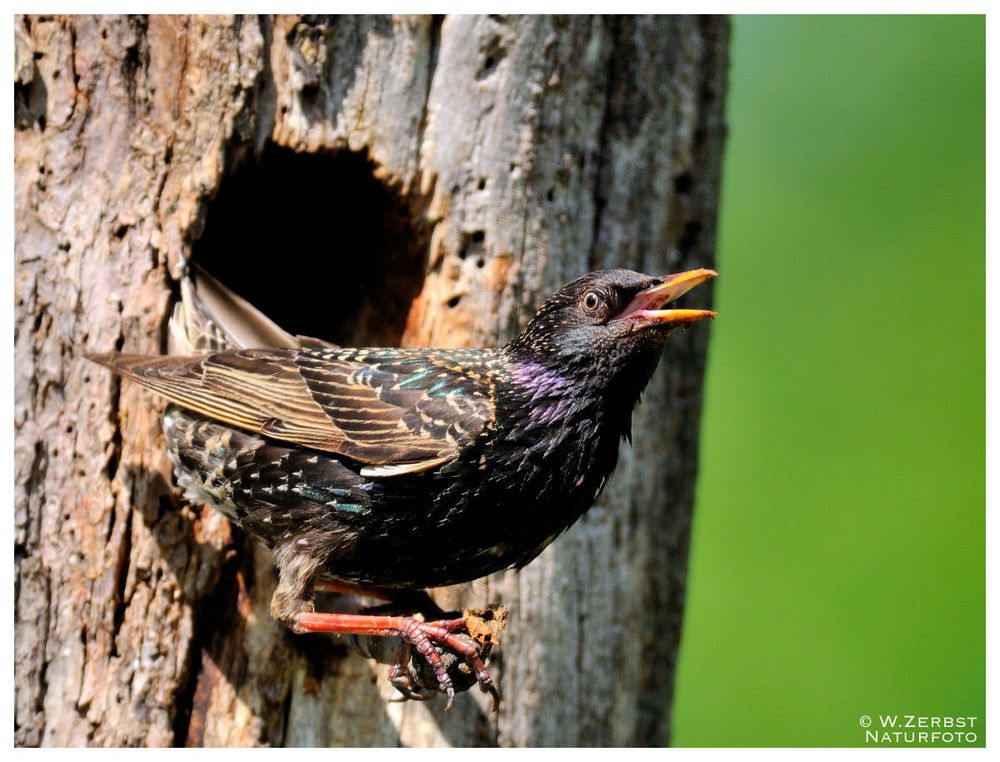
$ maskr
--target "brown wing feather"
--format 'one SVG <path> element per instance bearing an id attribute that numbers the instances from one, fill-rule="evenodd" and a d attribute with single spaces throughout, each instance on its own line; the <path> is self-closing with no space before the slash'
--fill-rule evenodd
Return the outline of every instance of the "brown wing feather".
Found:
<path id="1" fill-rule="evenodd" d="M 226 423 L 278 439 L 345 456 L 367 464 L 405 466 L 387 474 L 411 472 L 436 466 L 455 457 L 460 441 L 476 435 L 493 411 L 485 396 L 473 395 L 449 408 L 462 417 L 462 426 L 442 426 L 441 415 L 448 402 L 438 399 L 429 405 L 419 385 L 409 389 L 396 375 L 350 359 L 355 352 L 343 349 L 343 358 L 333 351 L 280 350 L 247 350 L 192 357 L 149 357 L 112 354 L 89 356 L 93 360 L 191 410 Z M 440 375 L 452 372 L 440 365 L 434 369 Z M 467 386 L 471 379 L 460 376 L 456 379 Z"/>

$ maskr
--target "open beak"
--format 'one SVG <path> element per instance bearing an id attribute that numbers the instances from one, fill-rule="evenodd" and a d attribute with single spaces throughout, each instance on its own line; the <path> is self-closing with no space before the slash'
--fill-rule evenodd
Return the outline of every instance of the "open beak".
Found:
<path id="1" fill-rule="evenodd" d="M 632 320 L 644 325 L 668 325 L 673 326 L 692 323 L 703 319 L 716 317 L 717 313 L 711 310 L 691 309 L 662 309 L 663 306 L 677 299 L 698 285 L 718 275 L 714 270 L 703 268 L 661 277 L 651 286 L 639 292 L 628 306 L 617 316 L 614 320 Z"/>

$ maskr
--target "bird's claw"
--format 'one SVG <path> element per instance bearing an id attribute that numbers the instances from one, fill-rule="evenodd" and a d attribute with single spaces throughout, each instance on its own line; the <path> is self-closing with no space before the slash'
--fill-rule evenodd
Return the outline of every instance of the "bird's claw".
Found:
<path id="1" fill-rule="evenodd" d="M 390 683 L 401 695 L 389 701 L 396 702 L 411 700 L 420 701 L 427 701 L 437 696 L 437 691 L 427 689 L 417 682 L 408 665 L 411 657 L 412 645 L 406 640 L 402 639 L 393 661 L 390 667 L 388 676 Z"/>
<path id="2" fill-rule="evenodd" d="M 402 695 L 389 700 L 393 702 L 398 702 L 410 700 L 419 701 L 429 701 L 437 695 L 436 691 L 428 690 L 415 683 L 411 674 L 404 672 L 403 674 L 397 675 L 390 674 L 390 684 Z"/>
<path id="3" fill-rule="evenodd" d="M 496 713 L 499 709 L 500 699 L 500 695 L 498 690 L 491 680 L 488 684 L 479 681 L 479 684 L 481 691 L 490 695 L 492 699 L 492 712 Z"/>
<path id="4" fill-rule="evenodd" d="M 498 694 L 489 673 L 486 669 L 476 642 L 468 636 L 457 634 L 457 631 L 466 627 L 464 618 L 424 622 L 408 617 L 401 633 L 406 644 L 416 649 L 433 671 L 438 691 L 447 695 L 446 711 L 454 704 L 455 685 L 438 649 L 447 649 L 465 661 L 483 691 L 493 694 L 495 706 L 498 700 Z M 405 666 L 409 659 L 409 649 L 405 653 L 401 650 L 389 676 L 398 691 L 403 684 L 402 694 L 413 693 L 413 677 Z"/>

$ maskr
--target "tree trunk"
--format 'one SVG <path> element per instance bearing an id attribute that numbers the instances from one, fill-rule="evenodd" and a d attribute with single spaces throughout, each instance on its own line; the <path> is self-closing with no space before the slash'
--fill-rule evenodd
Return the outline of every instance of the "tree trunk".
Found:
<path id="1" fill-rule="evenodd" d="M 158 424 L 163 402 L 81 359 L 84 351 L 164 352 L 166 321 L 175 302 L 181 256 L 191 257 L 290 331 L 352 344 L 491 346 L 509 339 L 553 288 L 591 269 L 619 266 L 657 273 L 713 264 L 728 26 L 722 18 L 646 17 L 151 17 L 19 17 L 16 22 L 15 558 L 16 570 L 15 738 L 18 745 L 637 745 L 666 744 L 683 601 L 707 327 L 676 333 L 635 417 L 633 446 L 624 446 L 615 478 L 597 506 L 527 568 L 438 593 L 447 605 L 505 602 L 513 616 L 492 668 L 504 697 L 497 716 L 478 690 L 460 695 L 448 714 L 441 701 L 392 703 L 384 669 L 324 637 L 291 636 L 268 617 L 275 577 L 268 553 L 209 509 L 184 504 L 175 488 Z"/>

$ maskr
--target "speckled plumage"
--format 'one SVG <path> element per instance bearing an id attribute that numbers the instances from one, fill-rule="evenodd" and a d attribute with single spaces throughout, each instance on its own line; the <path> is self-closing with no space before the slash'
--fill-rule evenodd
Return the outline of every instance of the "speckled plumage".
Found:
<path id="1" fill-rule="evenodd" d="M 365 475 L 375 468 L 236 429 L 171 405 L 164 414 L 164 430 L 180 481 L 195 502 L 211 502 L 248 531 L 274 548 L 289 546 L 326 556 L 324 571 L 335 579 L 383 587 L 424 587 L 450 584 L 482 576 L 497 569 L 526 564 L 590 505 L 614 465 L 622 427 L 617 424 L 607 437 L 594 436 L 606 422 L 601 398 L 571 395 L 570 380 L 490 352 L 463 350 L 451 356 L 481 380 L 473 381 L 465 374 L 409 376 L 401 384 L 425 382 L 425 393 L 437 388 L 442 395 L 437 419 L 421 418 L 421 424 L 446 440 L 462 443 L 456 458 L 429 470 L 383 477 Z M 375 363 L 388 349 L 368 358 Z M 410 350 L 407 360 L 424 354 Z M 390 351 L 395 363 L 399 351 Z"/>
<path id="2" fill-rule="evenodd" d="M 291 337 L 269 324 L 261 332 L 284 342 L 274 349 L 239 349 L 181 357 L 98 356 L 93 359 L 171 399 L 162 423 L 177 477 L 190 500 L 213 505 L 274 550 L 281 578 L 271 608 L 276 617 L 295 627 L 312 609 L 313 586 L 319 577 L 379 588 L 413 589 L 457 583 L 528 563 L 591 506 L 613 472 L 621 439 L 629 435 L 632 412 L 657 363 L 668 332 L 676 326 L 714 315 L 706 311 L 657 309 L 715 273 L 706 270 L 655 278 L 620 269 L 586 275 L 555 293 L 523 332 L 502 349 L 344 349 Z M 189 308 L 188 321 L 201 321 L 212 329 L 210 347 L 233 339 L 201 310 Z M 174 332 L 181 340 L 194 329 L 182 325 Z"/>

